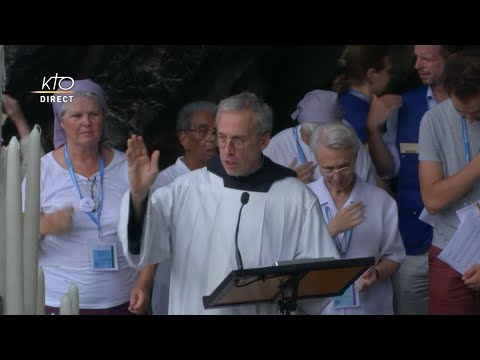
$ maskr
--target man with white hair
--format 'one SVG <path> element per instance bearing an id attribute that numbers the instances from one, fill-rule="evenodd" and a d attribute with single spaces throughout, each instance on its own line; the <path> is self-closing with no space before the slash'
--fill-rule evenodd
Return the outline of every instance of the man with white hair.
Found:
<path id="1" fill-rule="evenodd" d="M 292 168 L 297 174 L 298 178 L 307 184 L 322 177 L 316 162 L 315 156 L 308 146 L 311 135 L 316 127 L 321 123 L 333 121 L 341 121 L 341 112 L 338 102 L 338 95 L 336 92 L 321 90 L 313 90 L 305 95 L 303 99 L 298 103 L 296 111 L 291 115 L 292 119 L 298 121 L 299 125 L 283 130 L 272 138 L 269 144 L 263 153 L 276 163 Z M 362 180 L 375 185 L 377 180 L 375 168 L 369 155 L 365 148 L 362 146 L 359 148 L 355 171 Z M 296 166 L 299 161 L 300 166 Z"/>

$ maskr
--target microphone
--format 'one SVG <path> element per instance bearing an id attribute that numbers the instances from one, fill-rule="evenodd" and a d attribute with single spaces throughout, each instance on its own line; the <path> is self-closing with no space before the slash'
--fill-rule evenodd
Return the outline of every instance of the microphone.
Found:
<path id="1" fill-rule="evenodd" d="M 244 206 L 248 203 L 249 199 L 249 193 L 245 192 L 243 192 L 241 196 L 241 203 L 242 205 L 239 211 L 238 219 L 237 224 L 235 236 L 235 254 L 236 258 L 237 266 L 239 270 L 243 270 L 243 263 L 240 251 L 238 245 L 238 238 L 239 226 L 242 210 Z"/>

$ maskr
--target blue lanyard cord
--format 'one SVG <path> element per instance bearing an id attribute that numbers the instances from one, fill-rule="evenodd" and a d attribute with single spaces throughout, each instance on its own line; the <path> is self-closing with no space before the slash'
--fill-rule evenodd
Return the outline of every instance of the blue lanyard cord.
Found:
<path id="1" fill-rule="evenodd" d="M 352 231 L 351 229 L 345 232 L 344 231 L 343 242 L 339 239 L 339 234 L 333 237 L 334 242 L 337 249 L 337 250 L 343 259 L 346 255 L 346 253 L 350 244 L 352 236 Z M 331 224 L 330 223 L 333 218 L 332 213 L 329 207 L 327 206 L 326 205 L 325 209 L 327 220 L 327 224 Z"/>
<path id="2" fill-rule="evenodd" d="M 100 162 L 99 166 L 100 176 L 100 184 L 97 217 L 96 219 L 92 211 L 87 213 L 90 219 L 94 222 L 96 226 L 98 231 L 100 231 L 100 218 L 102 210 L 103 200 L 103 190 L 104 168 L 104 161 L 103 154 L 100 150 Z M 69 155 L 68 154 L 67 147 L 65 144 L 64 151 L 64 155 L 72 181 L 78 192 L 80 199 L 83 199 L 73 168 Z"/>
<path id="3" fill-rule="evenodd" d="M 469 143 L 468 136 L 467 128 L 465 118 L 462 118 L 462 123 L 463 137 L 464 147 L 465 157 L 467 165 L 470 163 L 470 147 Z"/>
<path id="4" fill-rule="evenodd" d="M 299 132 L 300 126 L 298 126 L 293 129 L 293 132 L 296 140 L 298 157 L 301 163 L 304 164 L 308 161 L 307 160 L 302 148 L 301 147 L 299 137 Z"/>

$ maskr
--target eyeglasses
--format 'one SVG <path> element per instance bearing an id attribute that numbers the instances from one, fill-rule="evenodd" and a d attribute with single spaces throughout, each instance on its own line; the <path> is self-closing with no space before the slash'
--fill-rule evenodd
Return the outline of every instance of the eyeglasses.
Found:
<path id="1" fill-rule="evenodd" d="M 320 169 L 320 173 L 324 176 L 326 177 L 330 177 L 334 176 L 334 174 L 338 173 L 344 175 L 349 175 L 353 173 L 353 167 L 349 166 L 348 167 L 344 167 L 339 169 Z"/>
<path id="2" fill-rule="evenodd" d="M 96 181 L 96 175 L 91 181 L 92 181 L 92 183 L 90 187 L 90 196 L 92 200 L 93 200 L 95 204 L 95 208 L 93 210 L 94 214 L 96 211 L 97 207 L 98 203 L 97 205 L 96 193 L 98 188 L 98 185 Z M 87 180 L 89 181 L 91 180 Z"/>
<path id="3" fill-rule="evenodd" d="M 232 147 L 236 150 L 242 150 L 245 146 L 246 141 L 247 143 L 247 138 L 245 137 L 231 137 L 229 140 Z M 225 148 L 227 144 L 228 138 L 227 136 L 217 134 L 216 139 L 216 143 L 219 148 Z"/>
<path id="4" fill-rule="evenodd" d="M 197 128 L 190 129 L 186 129 L 181 131 L 190 132 L 198 133 L 199 137 L 204 138 L 210 135 L 215 135 L 217 131 L 216 128 L 212 128 L 208 126 L 204 125 L 201 126 Z"/>
<path id="5" fill-rule="evenodd" d="M 92 183 L 90 189 L 91 196 L 94 201 L 95 199 L 95 193 L 97 190 L 96 176 L 95 176 L 92 181 Z"/>

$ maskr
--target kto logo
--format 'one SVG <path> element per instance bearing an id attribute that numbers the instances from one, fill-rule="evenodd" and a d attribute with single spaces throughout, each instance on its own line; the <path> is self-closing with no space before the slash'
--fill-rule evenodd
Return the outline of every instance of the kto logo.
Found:
<path id="1" fill-rule="evenodd" d="M 51 95 L 40 95 L 40 102 L 44 103 L 63 102 L 72 102 L 74 90 L 70 90 L 74 87 L 74 79 L 70 77 L 64 76 L 58 76 L 58 72 L 53 76 L 49 77 L 51 78 L 43 77 L 42 90 L 35 91 L 31 91 L 31 93 L 42 94 L 53 94 Z"/>

